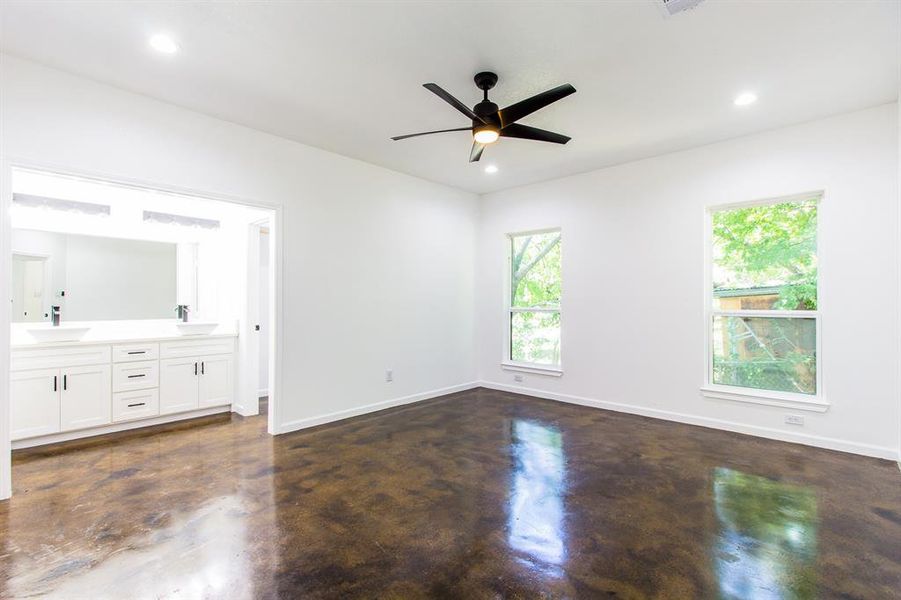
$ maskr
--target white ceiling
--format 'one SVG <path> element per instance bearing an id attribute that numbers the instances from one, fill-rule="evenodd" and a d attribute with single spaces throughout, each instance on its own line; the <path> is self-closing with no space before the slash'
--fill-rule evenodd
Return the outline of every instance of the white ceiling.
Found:
<path id="1" fill-rule="evenodd" d="M 899 94 L 899 1 L 813 1 L 707 0 L 695 9 L 666 19 L 656 0 L 590 2 L 173 2 L 3 1 L 0 46 L 4 51 L 241 124 L 400 171 L 475 192 L 485 192 L 571 174 L 895 100 Z M 481 163 L 468 164 L 469 133 L 458 132 L 392 142 L 391 135 L 469 125 L 465 118 L 420 85 L 434 81 L 471 106 L 481 98 L 471 79 L 479 70 L 494 70 L 501 78 L 491 97 L 501 107 L 564 82 L 572 83 L 579 92 L 521 121 L 574 137 L 566 147 L 506 138 L 487 149 Z M 176 56 L 158 55 L 148 48 L 147 37 L 161 31 L 170 32 L 181 47 Z M 736 108 L 731 99 L 744 89 L 756 90 L 761 100 L 751 107 Z M 500 172 L 489 176 L 481 170 L 487 163 L 498 165 Z"/>

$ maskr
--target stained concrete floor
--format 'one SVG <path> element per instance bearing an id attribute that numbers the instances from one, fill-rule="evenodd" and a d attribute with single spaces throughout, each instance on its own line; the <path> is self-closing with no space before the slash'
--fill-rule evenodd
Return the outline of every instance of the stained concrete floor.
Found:
<path id="1" fill-rule="evenodd" d="M 480 389 L 274 438 L 267 435 L 265 417 L 221 416 L 180 425 L 19 452 L 14 455 L 14 497 L 0 506 L 0 597 L 80 598 L 750 598 L 889 598 L 901 595 L 901 473 L 895 463 Z"/>

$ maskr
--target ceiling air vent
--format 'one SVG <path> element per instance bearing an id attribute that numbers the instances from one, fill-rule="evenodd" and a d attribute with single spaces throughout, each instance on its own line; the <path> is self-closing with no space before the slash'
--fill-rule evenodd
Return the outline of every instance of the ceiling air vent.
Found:
<path id="1" fill-rule="evenodd" d="M 692 9 L 698 5 L 704 0 L 656 0 L 659 6 L 661 6 L 665 15 L 670 16 Z"/>

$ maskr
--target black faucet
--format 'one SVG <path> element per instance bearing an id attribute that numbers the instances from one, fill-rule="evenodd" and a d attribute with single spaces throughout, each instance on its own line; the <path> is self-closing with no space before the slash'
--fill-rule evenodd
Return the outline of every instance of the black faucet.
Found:
<path id="1" fill-rule="evenodd" d="M 180 304 L 176 306 L 177 318 L 184 322 L 188 322 L 188 318 L 189 306 Z"/>
<path id="2" fill-rule="evenodd" d="M 51 306 L 51 316 L 52 326 L 56 327 L 60 325 L 60 321 L 61 313 L 60 315 L 61 306 Z"/>

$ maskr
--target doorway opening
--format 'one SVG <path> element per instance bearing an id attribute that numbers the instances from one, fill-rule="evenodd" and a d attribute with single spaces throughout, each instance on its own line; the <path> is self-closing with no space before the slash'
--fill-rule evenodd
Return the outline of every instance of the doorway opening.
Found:
<path id="1" fill-rule="evenodd" d="M 280 207 L 161 186 L 11 166 L 2 195 L 3 223 L 2 261 L 9 277 L 10 311 L 2 316 L 7 360 L 3 366 L 12 384 L 10 394 L 0 402 L 8 427 L 0 427 L 0 456 L 8 469 L 11 449 L 54 443 L 230 411 L 247 417 L 259 414 L 261 397 L 270 435 L 277 432 L 278 381 L 277 324 Z M 0 499 L 11 491 L 10 470 L 0 474 Z M 77 412 L 68 396 L 78 393 Z"/>

